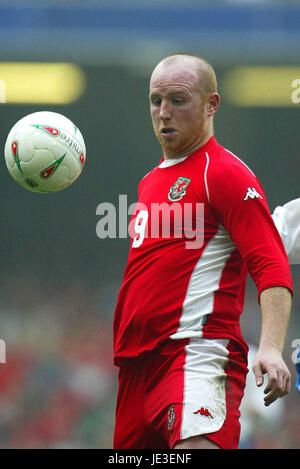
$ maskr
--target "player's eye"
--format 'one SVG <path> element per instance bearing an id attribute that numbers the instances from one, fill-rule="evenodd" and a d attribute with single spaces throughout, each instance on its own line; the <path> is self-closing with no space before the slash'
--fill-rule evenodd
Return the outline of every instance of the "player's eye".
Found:
<path id="1" fill-rule="evenodd" d="M 183 102 L 185 101 L 181 98 L 177 97 L 178 98 L 173 98 L 172 101 L 173 104 L 178 105 L 185 103 Z"/>
<path id="2" fill-rule="evenodd" d="M 159 106 L 161 103 L 161 98 L 157 97 L 152 97 L 151 99 L 151 103 L 156 106 Z"/>

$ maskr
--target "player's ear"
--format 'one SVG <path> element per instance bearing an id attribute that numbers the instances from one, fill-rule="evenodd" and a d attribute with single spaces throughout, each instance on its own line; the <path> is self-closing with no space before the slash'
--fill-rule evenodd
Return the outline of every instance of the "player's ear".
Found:
<path id="1" fill-rule="evenodd" d="M 207 97 L 206 103 L 207 113 L 208 117 L 212 116 L 218 109 L 220 101 L 220 97 L 218 93 L 214 92 L 215 93 L 210 93 Z"/>

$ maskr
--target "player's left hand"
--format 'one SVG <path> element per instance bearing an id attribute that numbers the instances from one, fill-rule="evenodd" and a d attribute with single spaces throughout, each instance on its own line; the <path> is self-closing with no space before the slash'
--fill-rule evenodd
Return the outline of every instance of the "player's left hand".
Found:
<path id="1" fill-rule="evenodd" d="M 253 361 L 252 368 L 256 381 L 257 387 L 263 386 L 264 378 L 263 376 L 266 372 L 268 376 L 268 381 L 264 391 L 266 395 L 264 402 L 265 406 L 268 406 L 278 398 L 283 396 L 289 392 L 291 387 L 291 375 L 285 363 L 279 350 L 275 348 L 270 347 L 266 348 L 259 348 L 259 349 Z"/>

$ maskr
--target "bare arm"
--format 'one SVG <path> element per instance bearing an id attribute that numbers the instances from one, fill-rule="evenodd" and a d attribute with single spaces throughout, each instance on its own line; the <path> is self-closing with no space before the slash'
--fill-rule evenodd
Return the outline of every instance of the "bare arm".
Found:
<path id="1" fill-rule="evenodd" d="M 291 306 L 291 293 L 286 287 L 274 287 L 263 291 L 260 297 L 262 320 L 260 345 L 256 357 L 254 358 L 252 367 L 258 387 L 263 384 L 263 374 L 268 373 L 268 382 L 264 392 L 266 396 L 264 399 L 266 407 L 280 397 L 288 393 L 291 385 L 291 375 L 282 357 L 282 353 L 288 324 Z"/>

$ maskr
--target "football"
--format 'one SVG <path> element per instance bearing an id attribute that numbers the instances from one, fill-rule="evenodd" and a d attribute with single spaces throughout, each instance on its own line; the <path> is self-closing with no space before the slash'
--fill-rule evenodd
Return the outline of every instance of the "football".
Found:
<path id="1" fill-rule="evenodd" d="M 7 137 L 4 151 L 7 168 L 14 180 L 23 187 L 31 191 L 39 193 L 50 193 L 57 192 L 68 187 L 79 177 L 85 164 L 86 150 L 84 139 L 78 127 L 68 118 L 58 113 L 46 111 L 40 111 L 28 115 L 19 120 L 12 128 Z"/>

